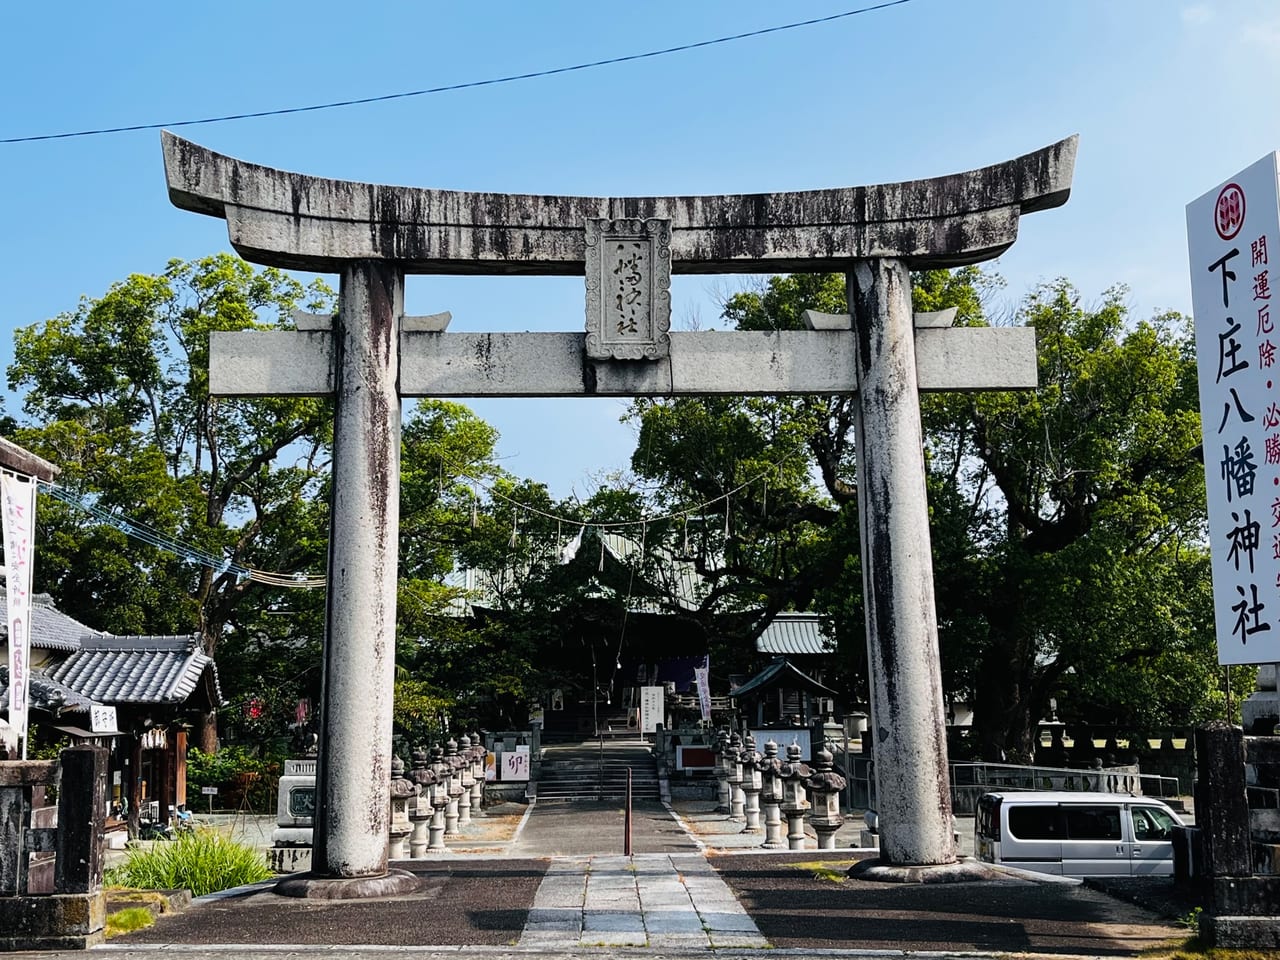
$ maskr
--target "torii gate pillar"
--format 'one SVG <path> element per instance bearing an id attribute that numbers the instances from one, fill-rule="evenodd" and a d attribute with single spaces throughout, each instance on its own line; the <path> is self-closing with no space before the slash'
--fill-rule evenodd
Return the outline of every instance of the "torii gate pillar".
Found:
<path id="1" fill-rule="evenodd" d="M 955 861 L 941 677 L 912 314 L 910 272 L 900 259 L 857 262 L 848 276 L 848 296 L 853 325 L 859 388 L 855 433 L 864 597 L 881 856 L 892 865 L 938 866 Z"/>
<path id="2" fill-rule="evenodd" d="M 553 197 L 453 192 L 326 180 L 244 163 L 165 133 L 163 140 L 170 198 L 179 207 L 226 219 L 232 244 L 248 261 L 342 275 L 340 316 L 304 330 L 214 333 L 210 346 L 210 392 L 216 395 L 325 394 L 336 398 L 334 478 L 314 874 L 280 882 L 278 891 L 313 897 L 365 896 L 405 889 L 412 879 L 386 869 L 398 513 L 400 400 L 401 396 L 661 396 L 727 394 L 858 393 L 859 496 L 882 850 L 887 870 L 950 870 L 954 860 L 918 396 L 918 390 L 1026 389 L 1036 386 L 1035 332 L 1025 329 L 945 328 L 911 317 L 909 270 L 972 264 L 997 256 L 1015 241 L 1021 214 L 1061 205 L 1069 195 L 1076 145 L 1074 137 L 1003 164 L 929 180 L 807 192 L 715 197 Z M 850 317 L 828 318 L 809 331 L 670 333 L 664 313 L 670 273 L 832 272 L 849 271 Z M 403 318 L 403 278 L 406 273 L 587 275 L 587 333 L 447 334 L 440 318 Z"/>
<path id="3" fill-rule="evenodd" d="M 403 306 L 404 276 L 384 261 L 351 262 L 341 273 L 339 310 L 333 331 L 337 357 L 330 542 L 327 569 L 326 626 L 320 719 L 321 725 L 317 788 L 321 793 L 314 833 L 313 863 L 322 864 L 327 875 L 340 878 L 376 877 L 387 872 L 387 847 L 368 838 L 388 836 L 390 810 L 382 784 L 390 782 L 399 522 L 401 403 L 398 393 L 399 363 L 398 335 Z M 359 818 L 352 827 L 342 823 L 353 815 Z"/>

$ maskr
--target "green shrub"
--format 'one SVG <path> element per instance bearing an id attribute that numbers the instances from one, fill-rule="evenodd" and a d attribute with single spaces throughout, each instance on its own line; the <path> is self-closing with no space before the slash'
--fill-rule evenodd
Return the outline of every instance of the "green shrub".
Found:
<path id="1" fill-rule="evenodd" d="M 216 801 L 219 806 L 234 809 L 239 807 L 247 789 L 249 805 L 256 812 L 271 812 L 275 807 L 275 797 L 281 766 L 277 759 L 258 757 L 241 746 L 232 745 L 208 755 L 194 746 L 187 753 L 187 782 L 189 796 L 199 796 L 200 788 L 207 786 L 218 787 L 219 793 Z"/>
<path id="2" fill-rule="evenodd" d="M 156 842 L 150 849 L 138 848 L 131 849 L 124 863 L 106 872 L 105 881 L 108 885 L 152 889 L 189 889 L 194 897 L 270 878 L 272 874 L 260 852 L 225 838 L 212 830 L 202 829 L 190 834 L 183 834 L 171 842 Z"/>

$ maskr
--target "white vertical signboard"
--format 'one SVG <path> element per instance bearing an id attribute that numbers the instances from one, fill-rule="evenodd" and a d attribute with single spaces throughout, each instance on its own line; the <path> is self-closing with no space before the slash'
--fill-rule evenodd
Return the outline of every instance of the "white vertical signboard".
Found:
<path id="1" fill-rule="evenodd" d="M 1257 162 L 1187 206 L 1188 239 L 1196 339 L 1218 651 L 1222 665 L 1280 661 L 1280 362 L 1280 295 L 1273 296 L 1273 282 L 1280 284 L 1280 210 L 1276 153 Z M 1271 272 L 1270 254 L 1276 254 L 1278 273 Z"/>
<path id="2" fill-rule="evenodd" d="M 0 515 L 2 519 L 5 554 L 9 681 L 8 710 L 8 726 L 4 731 L 10 755 L 26 759 L 26 752 L 30 650 L 30 623 L 36 482 L 4 472 L 0 477 Z"/>
<path id="3" fill-rule="evenodd" d="M 640 691 L 640 732 L 644 734 L 656 732 L 656 726 L 664 721 L 664 688 L 660 686 L 641 686 Z"/>

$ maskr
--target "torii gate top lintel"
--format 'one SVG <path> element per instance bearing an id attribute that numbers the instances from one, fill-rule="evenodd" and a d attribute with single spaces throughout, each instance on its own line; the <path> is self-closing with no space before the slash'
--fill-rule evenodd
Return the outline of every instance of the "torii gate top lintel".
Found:
<path id="1" fill-rule="evenodd" d="M 671 220 L 671 272 L 686 274 L 844 271 L 853 259 L 896 258 L 916 269 L 960 266 L 997 257 L 1015 241 L 1020 215 L 1062 205 L 1069 196 L 1078 139 L 1075 135 L 1018 158 L 961 173 L 915 181 L 798 192 L 677 197 L 572 197 L 453 191 L 359 183 L 299 174 L 237 160 L 166 132 L 162 136 L 170 199 L 179 208 L 226 219 L 232 245 L 246 259 L 263 265 L 335 273 L 354 259 L 383 260 L 410 274 L 501 274 L 582 275 L 585 258 L 584 224 L 588 219 L 659 218 Z"/>

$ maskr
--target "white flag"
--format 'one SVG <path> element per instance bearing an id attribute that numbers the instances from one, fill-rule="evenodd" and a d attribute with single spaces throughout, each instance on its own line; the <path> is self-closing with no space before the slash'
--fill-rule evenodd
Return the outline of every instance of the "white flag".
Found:
<path id="1" fill-rule="evenodd" d="M 30 626 L 36 482 L 32 480 L 5 473 L 0 475 L 0 514 L 4 536 L 8 624 L 8 663 L 9 675 L 8 728 L 3 731 L 11 756 L 26 759 L 28 700 L 30 680 Z"/>

